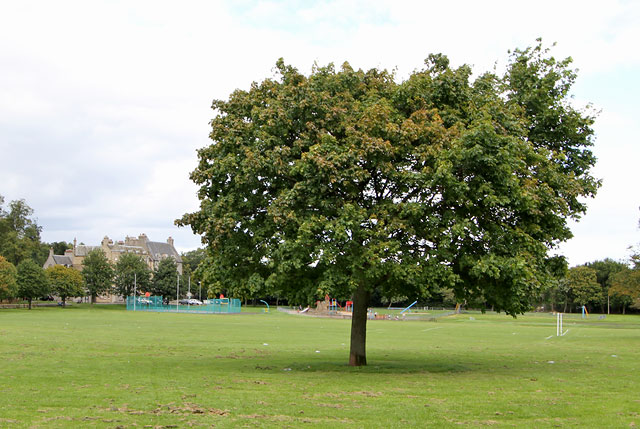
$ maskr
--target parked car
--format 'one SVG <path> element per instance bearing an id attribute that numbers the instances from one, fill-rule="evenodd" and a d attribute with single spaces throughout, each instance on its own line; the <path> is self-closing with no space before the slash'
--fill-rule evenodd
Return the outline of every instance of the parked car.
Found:
<path id="1" fill-rule="evenodd" d="M 152 301 L 146 298 L 138 298 L 137 301 L 138 304 L 148 305 L 152 304 Z"/>
<path id="2" fill-rule="evenodd" d="M 192 299 L 182 299 L 178 302 L 182 305 L 203 305 L 202 301 L 199 301 L 201 300 L 190 298 Z"/>

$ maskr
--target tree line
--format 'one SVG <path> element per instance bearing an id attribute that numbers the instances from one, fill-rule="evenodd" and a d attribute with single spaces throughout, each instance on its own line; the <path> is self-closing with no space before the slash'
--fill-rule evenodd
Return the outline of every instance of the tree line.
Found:
<path id="1" fill-rule="evenodd" d="M 580 312 L 583 305 L 589 312 L 600 313 L 624 313 L 640 311 L 640 254 L 634 253 L 628 261 L 618 261 L 608 258 L 587 263 L 569 268 L 564 258 L 560 257 L 550 263 L 549 270 L 555 273 L 539 294 L 530 297 L 528 310 L 568 312 Z M 207 280 L 207 291 L 210 296 L 222 294 L 239 298 L 246 303 L 263 299 L 275 304 L 302 305 L 307 306 L 324 297 L 324 292 L 289 296 L 285 291 L 270 287 L 268 282 L 261 281 L 255 276 L 246 282 L 225 286 L 221 282 L 211 279 L 210 267 L 206 261 L 194 271 Z M 412 303 L 417 297 L 420 306 L 442 307 L 452 308 L 459 304 L 466 308 L 494 310 L 483 295 L 459 302 L 451 288 L 434 286 L 427 294 L 420 297 L 385 294 L 381 291 L 373 291 L 369 302 L 373 307 L 392 306 L 404 306 Z M 351 299 L 350 294 L 331 293 L 331 297 L 343 302 Z"/>
<path id="2" fill-rule="evenodd" d="M 183 276 L 179 275 L 176 262 L 172 257 L 161 260 L 156 269 L 152 271 L 139 255 L 131 254 L 123 254 L 114 264 L 110 263 L 103 251 L 99 249 L 92 250 L 84 260 L 82 271 L 60 265 L 56 265 L 46 269 L 42 268 L 50 249 L 53 248 L 55 254 L 63 254 L 66 249 L 71 248 L 71 244 L 65 242 L 43 243 L 40 238 L 41 228 L 33 217 L 33 209 L 23 200 L 11 201 L 5 209 L 4 199 L 0 194 L 0 302 L 20 298 L 25 299 L 31 308 L 33 300 L 55 295 L 59 297 L 64 305 L 70 297 L 90 296 L 93 303 L 100 294 L 110 293 L 125 296 L 133 295 L 135 283 L 137 293 L 147 292 L 166 297 L 175 297 L 177 282 L 183 283 L 190 276 L 201 259 L 201 251 L 194 251 L 183 254 Z"/>

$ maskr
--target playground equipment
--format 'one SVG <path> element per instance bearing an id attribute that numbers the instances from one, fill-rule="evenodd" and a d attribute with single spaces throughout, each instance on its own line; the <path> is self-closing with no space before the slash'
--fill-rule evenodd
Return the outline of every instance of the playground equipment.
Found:
<path id="1" fill-rule="evenodd" d="M 343 311 L 346 312 L 352 312 L 353 310 L 353 301 L 346 301 L 345 305 L 344 307 L 340 305 L 339 301 L 336 299 L 329 299 L 329 303 L 328 310 L 331 312 Z"/>
<path id="2" fill-rule="evenodd" d="M 327 293 L 324 300 L 320 300 L 316 301 L 316 307 L 315 312 L 321 312 L 319 313 L 328 312 L 332 313 L 345 312 L 353 312 L 353 301 L 346 301 L 344 308 L 337 299 L 332 298 L 331 299 Z"/>
<path id="3" fill-rule="evenodd" d="M 416 304 L 418 302 L 417 300 L 415 301 L 410 305 L 404 309 L 402 310 L 400 314 L 403 314 L 404 313 Z"/>
<path id="4" fill-rule="evenodd" d="M 589 315 L 587 309 L 586 310 L 586 306 L 583 305 L 582 308 L 582 317 L 583 319 Z"/>
<path id="5" fill-rule="evenodd" d="M 269 313 L 269 305 L 266 301 L 262 300 L 259 301 L 263 303 L 268 307 L 264 310 L 265 313 Z"/>

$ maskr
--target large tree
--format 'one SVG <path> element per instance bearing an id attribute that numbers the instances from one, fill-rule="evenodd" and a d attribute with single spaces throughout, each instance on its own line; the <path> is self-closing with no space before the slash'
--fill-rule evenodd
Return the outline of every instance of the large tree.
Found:
<path id="1" fill-rule="evenodd" d="M 33 299 L 43 297 L 50 293 L 50 287 L 48 279 L 43 268 L 30 259 L 25 259 L 17 265 L 17 274 L 18 296 L 27 300 L 29 304 L 29 309 L 31 309 Z"/>
<path id="2" fill-rule="evenodd" d="M 151 290 L 151 271 L 143 259 L 138 255 L 131 253 L 126 253 L 121 255 L 116 263 L 114 271 L 115 292 L 125 297 L 129 296 L 133 296 L 135 288 L 137 293 L 145 292 Z"/>
<path id="3" fill-rule="evenodd" d="M 33 217 L 34 210 L 28 206 L 24 199 L 9 202 L 7 209 L 3 208 L 4 198 L 0 194 L 0 255 L 4 256 L 7 260 L 16 265 L 25 259 L 33 259 L 38 265 L 42 265 L 45 261 L 48 253 L 48 248 L 43 248 L 40 242 L 40 238 L 41 228 Z"/>
<path id="4" fill-rule="evenodd" d="M 153 282 L 151 287 L 153 295 L 159 296 L 163 296 L 165 302 L 169 302 L 172 298 L 177 296 L 178 278 L 179 275 L 176 262 L 173 258 L 164 258 L 159 263 L 157 268 L 153 274 Z M 181 285 L 181 296 L 185 295 L 187 291 L 185 287 L 187 285 Z"/>
<path id="5" fill-rule="evenodd" d="M 444 55 L 429 55 L 424 69 L 414 72 L 402 83 L 386 70 L 355 70 L 346 62 L 338 72 L 333 66 L 315 67 L 308 77 L 281 61 L 276 62 L 278 77 L 253 84 L 248 91 L 237 90 L 226 100 L 213 101 L 212 144 L 198 151 L 199 165 L 190 177 L 199 186 L 200 210 L 177 219 L 178 225 L 190 225 L 209 247 L 211 276 L 227 289 L 240 289 L 263 281 L 268 289 L 281 291 L 292 302 L 310 302 L 328 293 L 338 298 L 352 296 L 354 302 L 349 363 L 353 365 L 365 365 L 366 321 L 369 298 L 374 290 L 384 296 L 427 297 L 432 286 L 451 287 L 458 302 L 484 300 L 486 304 L 513 315 L 526 311 L 549 277 L 546 261 L 548 250 L 572 236 L 566 218 L 576 218 L 587 209 L 581 197 L 594 195 L 599 183 L 588 172 L 596 161 L 591 152 L 593 117 L 569 104 L 569 90 L 575 78 L 569 60 L 556 61 L 539 43 L 536 47 L 513 51 L 504 76 L 486 72 L 472 81 L 470 66 L 452 68 Z"/>
<path id="6" fill-rule="evenodd" d="M 623 270 L 628 267 L 625 263 L 606 258 L 607 259 L 591 262 L 586 264 L 587 267 L 593 268 L 596 272 L 597 281 L 600 285 L 602 290 L 601 297 L 602 295 L 601 308 L 603 313 L 605 310 L 605 304 L 609 309 L 609 291 L 614 274 Z"/>
<path id="7" fill-rule="evenodd" d="M 62 305 L 66 307 L 66 298 L 71 297 L 84 296 L 84 280 L 82 274 L 78 271 L 70 267 L 66 267 L 62 265 L 54 265 L 49 267 L 45 271 L 49 281 L 52 293 L 58 295 L 62 300 Z"/>
<path id="8" fill-rule="evenodd" d="M 622 308 L 622 313 L 625 314 L 626 308 L 630 306 L 636 309 L 640 309 L 640 269 L 630 269 L 626 268 L 613 274 L 609 293 Z"/>
<path id="9" fill-rule="evenodd" d="M 97 296 L 110 290 L 112 286 L 113 274 L 113 269 L 102 249 L 95 249 L 90 251 L 83 261 L 83 266 L 82 273 L 88 293 L 91 297 L 91 304 L 95 303 Z"/>
<path id="10" fill-rule="evenodd" d="M 5 299 L 9 299 L 17 297 L 17 271 L 15 266 L 11 262 L 7 261 L 4 257 L 0 255 L 0 302 Z"/>
<path id="11" fill-rule="evenodd" d="M 569 269 L 566 280 L 566 286 L 570 289 L 574 302 L 579 305 L 589 307 L 589 304 L 599 304 L 602 300 L 602 289 L 597 281 L 597 274 L 595 269 L 585 266 L 577 266 Z"/>

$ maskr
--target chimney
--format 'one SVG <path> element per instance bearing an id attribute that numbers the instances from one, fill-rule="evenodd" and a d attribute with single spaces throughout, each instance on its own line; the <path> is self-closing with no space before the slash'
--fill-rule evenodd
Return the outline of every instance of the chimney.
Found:
<path id="1" fill-rule="evenodd" d="M 54 251 L 52 246 L 51 248 L 50 246 L 49 257 L 52 257 L 54 255 Z"/>
<path id="2" fill-rule="evenodd" d="M 167 240 L 168 244 L 170 244 L 173 248 L 174 246 L 174 241 L 172 237 L 170 236 Z"/>

